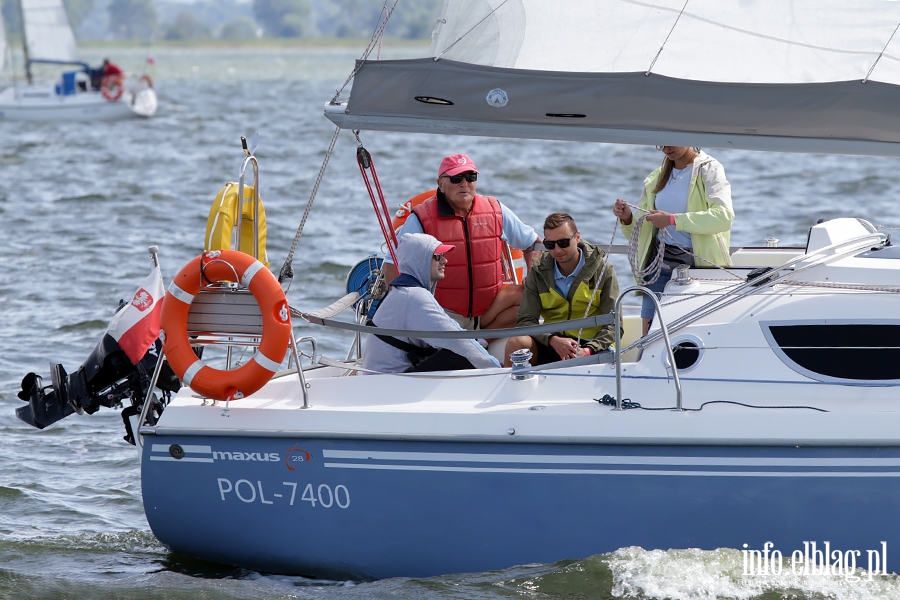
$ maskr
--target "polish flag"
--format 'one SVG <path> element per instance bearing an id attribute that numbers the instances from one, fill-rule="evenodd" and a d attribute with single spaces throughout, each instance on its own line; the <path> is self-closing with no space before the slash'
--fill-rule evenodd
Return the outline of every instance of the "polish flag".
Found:
<path id="1" fill-rule="evenodd" d="M 160 329 L 160 315 L 165 289 L 159 266 L 156 266 L 138 289 L 130 303 L 120 310 L 111 321 L 107 331 L 119 344 L 133 364 L 137 364 L 159 337 Z"/>

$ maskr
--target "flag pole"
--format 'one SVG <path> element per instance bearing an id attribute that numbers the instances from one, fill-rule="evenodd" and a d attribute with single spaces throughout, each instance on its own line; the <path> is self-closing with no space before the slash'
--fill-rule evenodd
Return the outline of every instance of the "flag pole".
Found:
<path id="1" fill-rule="evenodd" d="M 139 419 L 135 438 L 141 448 L 143 448 L 143 437 L 140 431 L 143 426 L 154 396 L 153 391 L 156 386 L 165 358 L 164 352 L 161 348 L 150 382 Z M 158 246 L 152 244 L 148 249 L 155 269 L 160 266 L 158 256 Z"/>

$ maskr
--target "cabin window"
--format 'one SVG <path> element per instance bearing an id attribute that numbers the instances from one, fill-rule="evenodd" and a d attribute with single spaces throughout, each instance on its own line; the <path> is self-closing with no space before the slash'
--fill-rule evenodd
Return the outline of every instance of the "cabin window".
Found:
<path id="1" fill-rule="evenodd" d="M 682 335 L 671 340 L 676 367 L 680 373 L 690 371 L 697 367 L 703 357 L 704 351 L 704 346 L 702 341 L 697 337 L 693 335 Z M 663 363 L 668 367 L 669 363 L 667 354 L 663 354 Z"/>
<path id="2" fill-rule="evenodd" d="M 772 347 L 783 362 L 794 370 L 810 378 L 822 381 L 831 380 L 881 382 L 900 380 L 900 322 L 858 322 L 825 320 L 820 321 L 761 323 L 763 331 Z"/>

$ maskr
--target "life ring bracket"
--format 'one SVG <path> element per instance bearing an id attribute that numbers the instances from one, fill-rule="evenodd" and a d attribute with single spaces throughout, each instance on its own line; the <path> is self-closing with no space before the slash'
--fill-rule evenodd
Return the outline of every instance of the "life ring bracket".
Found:
<path id="1" fill-rule="evenodd" d="M 161 322 L 163 350 L 173 370 L 180 379 L 194 391 L 214 400 L 234 400 L 246 397 L 262 388 L 280 368 L 292 339 L 290 310 L 283 291 L 274 275 L 261 263 L 250 255 L 234 250 L 220 250 L 205 253 L 187 263 L 176 276 L 168 288 L 162 307 Z M 204 304 L 195 304 L 198 295 L 210 287 L 203 284 L 203 278 L 215 287 L 226 281 L 229 287 L 217 289 L 224 294 L 240 290 L 240 284 L 251 293 L 259 309 L 262 322 L 262 335 L 251 336 L 244 341 L 234 340 L 232 333 L 211 331 L 203 335 L 226 337 L 228 345 L 257 346 L 256 353 L 242 365 L 234 369 L 217 369 L 201 361 L 194 351 L 188 333 L 188 316 L 193 305 L 197 310 L 204 310 Z"/>

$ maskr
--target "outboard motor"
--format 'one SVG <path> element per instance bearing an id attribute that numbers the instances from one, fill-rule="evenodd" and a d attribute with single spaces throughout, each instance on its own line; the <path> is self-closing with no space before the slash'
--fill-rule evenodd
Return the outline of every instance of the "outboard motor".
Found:
<path id="1" fill-rule="evenodd" d="M 29 404 L 16 409 L 17 416 L 30 425 L 42 429 L 76 412 L 93 414 L 102 406 L 121 409 L 123 400 L 130 400 L 130 405 L 121 412 L 126 431 L 124 439 L 134 445 L 134 434 L 129 417 L 139 415 L 145 401 L 149 397 L 156 410 L 147 412 L 153 422 L 164 406 L 149 389 L 151 378 L 162 349 L 162 342 L 158 339 L 137 365 L 133 365 L 116 340 L 105 332 L 100 341 L 82 365 L 70 375 L 60 363 L 50 363 L 51 385 L 45 387 L 42 378 L 33 372 L 25 376 L 18 397 Z M 166 363 L 162 368 L 156 385 L 162 392 L 167 402 L 171 393 L 179 391 L 181 383 Z"/>

